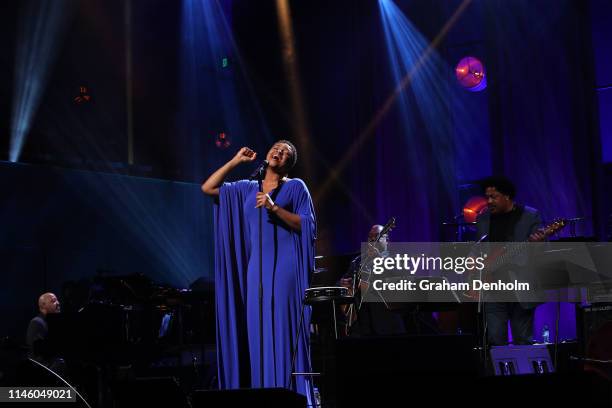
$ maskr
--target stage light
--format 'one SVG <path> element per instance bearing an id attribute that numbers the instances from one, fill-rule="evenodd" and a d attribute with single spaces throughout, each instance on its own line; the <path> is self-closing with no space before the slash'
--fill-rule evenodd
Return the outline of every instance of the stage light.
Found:
<path id="1" fill-rule="evenodd" d="M 221 132 L 216 135 L 215 144 L 217 148 L 221 149 L 225 149 L 231 146 L 231 140 L 229 136 L 229 135 L 224 132 Z"/>
<path id="2" fill-rule="evenodd" d="M 481 61 L 475 57 L 467 56 L 460 60 L 455 69 L 457 79 L 460 85 L 467 90 L 473 92 L 483 91 L 487 86 L 485 69 Z"/>
<path id="3" fill-rule="evenodd" d="M 485 197 L 479 196 L 474 196 L 469 199 L 465 204 L 463 210 L 463 216 L 465 222 L 475 222 L 477 218 L 480 214 L 484 213 L 487 208 L 487 201 Z"/>
<path id="4" fill-rule="evenodd" d="M 90 94 L 89 93 L 89 89 L 85 86 L 80 86 L 79 89 L 79 95 L 73 98 L 73 102 L 78 105 L 86 104 L 86 103 L 90 102 L 92 98 Z"/>

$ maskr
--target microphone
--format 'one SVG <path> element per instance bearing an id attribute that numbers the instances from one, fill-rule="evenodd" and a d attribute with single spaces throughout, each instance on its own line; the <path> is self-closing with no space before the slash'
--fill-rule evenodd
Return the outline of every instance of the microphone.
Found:
<path id="1" fill-rule="evenodd" d="M 269 164 L 268 160 L 263 160 L 262 162 L 256 169 L 249 177 L 249 180 L 263 179 L 263 175 L 265 171 Z"/>

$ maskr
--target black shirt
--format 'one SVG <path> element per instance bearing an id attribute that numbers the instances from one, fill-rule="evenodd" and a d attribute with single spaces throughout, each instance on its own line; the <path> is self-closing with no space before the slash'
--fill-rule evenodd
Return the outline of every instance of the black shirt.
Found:
<path id="1" fill-rule="evenodd" d="M 514 233 L 516 224 L 517 224 L 523 212 L 523 207 L 521 206 L 515 205 L 512 210 L 506 213 L 498 214 L 491 214 L 489 230 L 489 242 L 510 242 L 515 241 Z"/>
<path id="2" fill-rule="evenodd" d="M 26 336 L 26 342 L 30 350 L 30 357 L 41 357 L 42 354 L 44 354 L 43 345 L 48 333 L 48 326 L 45 319 L 44 315 L 40 314 L 30 321 L 27 331 Z"/>

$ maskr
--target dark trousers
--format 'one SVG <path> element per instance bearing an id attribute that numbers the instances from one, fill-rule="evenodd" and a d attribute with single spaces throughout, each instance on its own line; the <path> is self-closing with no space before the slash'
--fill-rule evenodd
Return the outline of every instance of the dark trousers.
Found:
<path id="1" fill-rule="evenodd" d="M 520 303 L 485 303 L 485 310 L 487 329 L 487 336 L 489 344 L 495 346 L 504 345 L 508 343 L 507 323 L 510 322 L 513 340 L 513 344 L 531 344 L 533 339 L 533 327 L 535 308 L 523 308 Z"/>

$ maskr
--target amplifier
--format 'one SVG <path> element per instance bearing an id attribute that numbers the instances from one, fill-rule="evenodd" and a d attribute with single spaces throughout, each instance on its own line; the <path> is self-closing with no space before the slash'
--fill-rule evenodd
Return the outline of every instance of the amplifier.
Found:
<path id="1" fill-rule="evenodd" d="M 607 360 L 612 359 L 612 323 L 612 304 L 600 304 L 583 307 L 579 307 L 577 313 L 578 333 L 578 337 L 584 357 L 596 359 Z"/>

